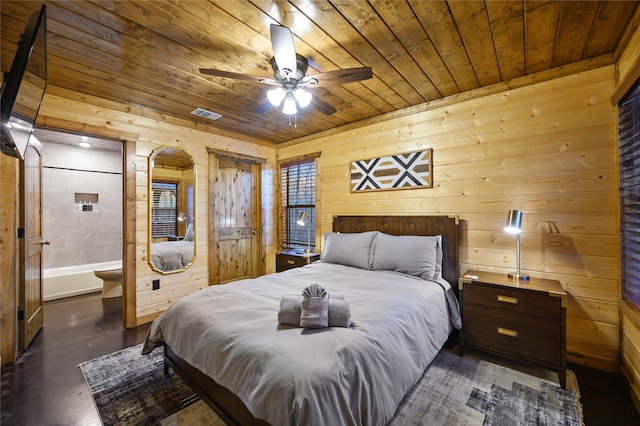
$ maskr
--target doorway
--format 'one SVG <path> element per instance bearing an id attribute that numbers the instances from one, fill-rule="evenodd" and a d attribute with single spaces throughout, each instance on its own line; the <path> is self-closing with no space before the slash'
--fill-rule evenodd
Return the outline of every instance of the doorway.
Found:
<path id="1" fill-rule="evenodd" d="M 93 271 L 99 268 L 122 267 L 123 253 L 123 145 L 122 141 L 41 128 L 35 128 L 34 135 L 42 145 L 42 240 L 48 242 L 43 251 L 42 265 L 43 269 L 42 295 L 44 302 L 73 296 L 102 291 L 102 280 L 95 276 Z"/>
<path id="2" fill-rule="evenodd" d="M 210 284 L 220 284 L 246 278 L 255 278 L 264 272 L 264 251 L 262 235 L 262 208 L 261 171 L 266 159 L 240 155 L 209 149 L 210 199 L 213 205 L 210 211 L 210 238 L 211 244 L 209 264 Z"/>

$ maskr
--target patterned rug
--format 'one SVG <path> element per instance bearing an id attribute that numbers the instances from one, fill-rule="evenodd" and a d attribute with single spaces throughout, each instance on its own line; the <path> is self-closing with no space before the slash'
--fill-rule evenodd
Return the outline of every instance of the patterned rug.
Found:
<path id="1" fill-rule="evenodd" d="M 473 353 L 460 357 L 448 350 L 442 350 L 416 385 L 405 397 L 389 426 L 422 425 L 583 425 L 578 386 L 574 373 L 568 370 L 567 383 L 568 390 L 561 389 L 557 383 L 557 375 L 551 372 L 517 366 L 518 370 L 484 360 Z M 172 371 L 167 376 L 163 372 L 162 350 L 157 349 L 149 356 L 140 355 L 141 344 L 83 363 L 80 367 L 89 387 L 104 425 L 178 425 L 223 426 L 224 424 L 206 404 Z"/>

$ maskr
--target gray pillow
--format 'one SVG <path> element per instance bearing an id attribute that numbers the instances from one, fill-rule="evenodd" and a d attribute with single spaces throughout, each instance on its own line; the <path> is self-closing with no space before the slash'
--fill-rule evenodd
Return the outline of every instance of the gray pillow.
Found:
<path id="1" fill-rule="evenodd" d="M 378 233 L 377 231 L 359 233 L 338 233 L 330 232 L 325 234 L 325 242 L 322 253 L 321 259 L 323 262 L 346 265 L 363 269 L 371 269 L 372 263 L 372 247 L 374 239 Z"/>
<path id="2" fill-rule="evenodd" d="M 441 277 L 442 249 L 441 236 L 393 236 L 380 232 L 376 238 L 373 249 L 373 270 L 386 270 L 399 272 L 425 279 L 435 279 Z"/>

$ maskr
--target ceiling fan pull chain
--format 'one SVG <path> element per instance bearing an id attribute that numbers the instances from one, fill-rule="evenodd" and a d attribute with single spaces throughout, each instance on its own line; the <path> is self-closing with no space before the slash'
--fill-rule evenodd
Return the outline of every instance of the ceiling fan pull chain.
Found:
<path id="1" fill-rule="evenodd" d="M 295 114 L 289 114 L 288 117 L 289 123 L 289 127 L 292 128 L 297 129 L 297 113 L 293 113 Z M 292 120 L 292 115 L 293 117 L 293 123 Z"/>

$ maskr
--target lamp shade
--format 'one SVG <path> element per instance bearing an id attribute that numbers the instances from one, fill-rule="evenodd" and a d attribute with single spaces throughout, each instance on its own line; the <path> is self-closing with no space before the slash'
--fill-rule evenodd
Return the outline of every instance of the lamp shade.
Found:
<path id="1" fill-rule="evenodd" d="M 296 223 L 300 226 L 305 226 L 306 224 L 306 216 L 307 216 L 306 212 L 302 212 L 299 218 Z"/>
<path id="2" fill-rule="evenodd" d="M 305 90 L 301 89 L 296 89 L 294 92 L 294 96 L 300 107 L 303 108 L 307 107 L 310 104 L 312 97 L 311 93 Z"/>
<path id="3" fill-rule="evenodd" d="M 281 103 L 284 98 L 285 98 L 286 94 L 285 90 L 281 87 L 278 87 L 278 88 L 270 90 L 267 93 L 267 97 L 269 101 L 273 106 L 278 107 Z"/>
<path id="4" fill-rule="evenodd" d="M 508 213 L 506 222 L 504 230 L 507 232 L 516 234 L 521 232 L 522 214 L 521 210 L 510 210 Z"/>
<path id="5" fill-rule="evenodd" d="M 506 222 L 504 230 L 507 232 L 512 233 L 517 235 L 516 242 L 517 270 L 515 273 L 509 273 L 508 277 L 519 280 L 528 280 L 530 276 L 521 274 L 520 267 L 520 237 L 522 221 L 522 212 L 519 210 L 510 210 L 508 213 Z"/>
<path id="6" fill-rule="evenodd" d="M 297 112 L 296 103 L 294 98 L 292 94 L 288 93 L 290 94 L 287 94 L 284 100 L 283 113 L 289 115 L 296 114 Z"/>

